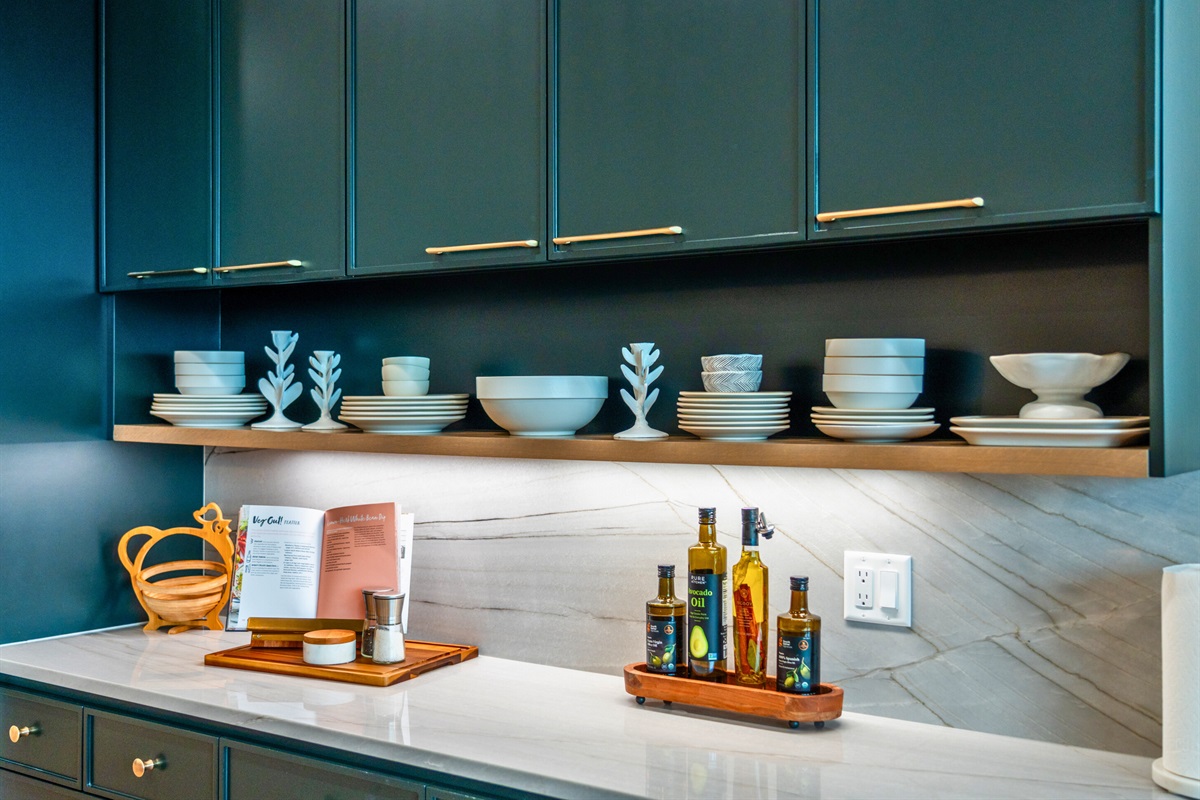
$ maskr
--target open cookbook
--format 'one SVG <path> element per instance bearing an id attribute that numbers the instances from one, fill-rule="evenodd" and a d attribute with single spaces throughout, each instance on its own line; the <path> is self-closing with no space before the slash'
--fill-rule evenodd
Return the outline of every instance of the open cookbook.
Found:
<path id="1" fill-rule="evenodd" d="M 355 619 L 364 616 L 363 588 L 392 588 L 408 594 L 411 571 L 411 551 L 414 521 L 413 514 L 402 514 L 396 502 L 353 505 L 324 511 L 297 507 L 246 505 L 240 509 L 233 567 L 234 571 L 227 630 L 246 630 L 249 618 L 258 617 Z M 406 629 L 409 603 L 405 603 L 402 623 Z"/>

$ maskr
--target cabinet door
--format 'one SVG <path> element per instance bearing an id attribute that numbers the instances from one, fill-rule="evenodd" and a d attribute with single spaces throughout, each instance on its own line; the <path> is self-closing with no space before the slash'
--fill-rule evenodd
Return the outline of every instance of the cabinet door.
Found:
<path id="1" fill-rule="evenodd" d="M 1020 0 L 1005 3 L 917 0 L 899 3 L 868 0 L 814 3 L 810 65 L 811 160 L 814 165 L 811 238 L 902 232 L 1144 214 L 1154 211 L 1153 154 L 1153 26 L 1149 4 L 1127 0 Z M 978 198 L 984 205 L 882 213 L 825 222 L 815 215 Z"/>
<path id="2" fill-rule="evenodd" d="M 555 50 L 552 228 L 555 246 L 550 257 L 627 254 L 764 245 L 801 240 L 804 236 L 802 91 L 804 4 L 795 0 L 766 0 L 753 4 L 753 11 L 725 0 L 670 0 L 633 4 L 624 0 L 563 0 L 558 5 Z"/>
<path id="3" fill-rule="evenodd" d="M 222 740 L 225 763 L 225 787 L 224 800 L 296 800 L 300 798 L 319 798 L 323 800 L 369 800 L 373 798 L 387 798 L 391 800 L 424 800 L 424 785 L 360 769 L 355 769 L 261 747 Z"/>
<path id="4" fill-rule="evenodd" d="M 102 8 L 102 100 L 103 106 L 101 287 L 106 290 L 209 285 L 212 262 L 211 63 L 211 20 L 209 0 L 106 0 Z"/>
<path id="5" fill-rule="evenodd" d="M 545 259 L 545 21 L 544 0 L 358 0 L 355 13 L 354 232 L 351 274 L 373 274 L 499 264 L 522 264 Z"/>
<path id="6" fill-rule="evenodd" d="M 143 798 L 147 800 L 217 800 L 217 739 L 202 734 L 121 715 L 89 710 L 86 714 L 86 790 L 103 796 Z"/>
<path id="7" fill-rule="evenodd" d="M 279 282 L 345 276 L 345 6 L 340 0 L 222 0 L 219 6 L 219 256 L 214 278 L 215 285 Z"/>
<path id="8" fill-rule="evenodd" d="M 80 787 L 82 708 L 35 695 L 8 690 L 0 691 L 0 766 L 66 785 Z"/>

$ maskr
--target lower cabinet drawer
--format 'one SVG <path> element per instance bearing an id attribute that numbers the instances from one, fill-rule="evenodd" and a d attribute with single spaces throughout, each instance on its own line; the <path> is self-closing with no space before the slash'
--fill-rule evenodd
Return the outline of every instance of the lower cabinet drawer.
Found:
<path id="1" fill-rule="evenodd" d="M 4 800 L 86 800 L 87 796 L 76 790 L 37 779 L 14 773 L 4 769 L 0 769 L 0 797 Z"/>
<path id="2" fill-rule="evenodd" d="M 217 738 L 111 713 L 88 710 L 86 714 L 86 791 L 104 796 L 142 798 L 146 800 L 214 800 L 217 796 Z"/>
<path id="3" fill-rule="evenodd" d="M 222 752 L 225 760 L 226 800 L 295 800 L 311 798 L 323 800 L 424 800 L 424 785 L 368 771 L 337 765 L 314 759 L 232 741 L 222 740 Z"/>
<path id="4" fill-rule="evenodd" d="M 78 788 L 80 784 L 80 750 L 83 712 L 81 707 L 18 691 L 2 689 L 0 696 L 0 766 Z"/>

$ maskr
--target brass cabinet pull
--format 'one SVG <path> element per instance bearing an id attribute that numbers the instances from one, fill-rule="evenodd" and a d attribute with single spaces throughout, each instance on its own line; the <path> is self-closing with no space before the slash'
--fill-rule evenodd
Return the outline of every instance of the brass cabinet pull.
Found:
<path id="1" fill-rule="evenodd" d="M 817 222 L 829 222 L 840 219 L 922 211 L 961 207 L 965 208 L 980 207 L 985 205 L 983 197 L 974 197 L 954 200 L 913 204 L 850 210 L 846 211 L 818 213 L 815 218 Z"/>
<path id="2" fill-rule="evenodd" d="M 257 263 L 251 264 L 235 265 L 216 267 L 213 271 L 217 273 L 221 273 L 245 270 L 285 267 L 301 267 L 303 263 L 299 260 L 292 260 Z"/>
<path id="3" fill-rule="evenodd" d="M 610 239 L 640 237 L 658 235 L 678 235 L 683 233 L 682 227 L 678 226 L 663 227 L 649 229 L 571 236 L 553 237 L 553 243 L 557 245 L 565 245 L 579 242 L 605 240 Z"/>
<path id="4" fill-rule="evenodd" d="M 141 279 L 154 277 L 178 275 L 189 274 L 206 274 L 209 269 L 202 267 L 194 267 L 196 268 L 165 270 L 128 272 L 126 276 L 137 279 Z"/>
<path id="5" fill-rule="evenodd" d="M 132 771 L 135 777 L 142 778 L 147 773 L 157 768 L 161 768 L 165 766 L 165 759 L 161 757 L 158 758 L 148 759 L 135 758 L 132 763 Z"/>
<path id="6" fill-rule="evenodd" d="M 526 248 L 537 248 L 539 243 L 536 239 L 493 242 L 476 244 L 435 247 L 428 247 L 424 249 L 427 254 L 439 255 L 445 253 L 473 251 L 521 247 Z"/>
<path id="7" fill-rule="evenodd" d="M 41 729 L 36 725 L 21 727 L 14 725 L 9 728 L 8 735 L 11 742 L 15 743 L 19 742 L 21 738 L 39 734 Z"/>

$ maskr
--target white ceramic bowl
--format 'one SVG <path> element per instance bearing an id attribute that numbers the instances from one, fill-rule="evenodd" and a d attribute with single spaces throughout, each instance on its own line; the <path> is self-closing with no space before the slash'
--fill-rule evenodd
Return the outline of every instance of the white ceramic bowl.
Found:
<path id="1" fill-rule="evenodd" d="M 244 387 L 246 382 L 244 374 L 240 375 L 180 375 L 175 377 L 175 383 L 177 388 L 187 387 L 191 388 L 204 387 L 233 387 L 239 390 Z"/>
<path id="2" fill-rule="evenodd" d="M 762 370 L 755 371 L 722 371 L 710 372 L 706 371 L 701 373 L 702 380 L 705 390 L 709 392 L 755 392 L 759 389 L 762 379 Z"/>
<path id="3" fill-rule="evenodd" d="M 476 393 L 479 399 L 501 399 L 596 398 L 605 399 L 608 394 L 608 380 L 605 376 L 549 375 L 545 376 L 482 376 L 476 378 Z"/>
<path id="4" fill-rule="evenodd" d="M 822 387 L 823 391 L 891 393 L 920 392 L 923 388 L 923 375 L 865 375 L 823 374 L 822 379 Z"/>
<path id="5" fill-rule="evenodd" d="M 1027 404 L 1020 410 L 1019 417 L 1050 419 L 1081 419 L 1102 417 L 1103 413 L 1099 406 L 1082 399 L 1090 390 L 1108 381 L 1124 367 L 1131 357 L 1126 353 L 1115 352 L 1103 355 L 1087 353 L 1034 353 L 991 356 L 990 361 L 1004 378 L 1016 385 L 1034 392 L 1039 400 Z"/>
<path id="6" fill-rule="evenodd" d="M 215 386 L 193 386 L 177 385 L 178 392 L 183 395 L 239 395 L 244 387 L 244 383 L 240 384 Z"/>
<path id="7" fill-rule="evenodd" d="M 209 363 L 197 362 L 176 362 L 175 367 L 175 376 L 215 376 L 219 375 L 230 376 L 245 376 L 244 362 L 213 362 Z"/>
<path id="8" fill-rule="evenodd" d="M 824 391 L 831 403 L 837 408 L 852 409 L 870 409 L 874 410 L 905 409 L 910 407 L 916 400 L 920 393 L 916 392 L 898 393 L 874 392 L 850 392 Z"/>
<path id="9" fill-rule="evenodd" d="M 703 371 L 711 372 L 726 371 L 750 371 L 761 370 L 763 356 L 760 354 L 722 354 L 710 356 L 703 356 L 701 359 Z"/>
<path id="10" fill-rule="evenodd" d="M 428 381 L 430 377 L 430 371 L 428 367 L 404 364 L 395 364 L 382 366 L 382 379 L 386 381 L 389 380 L 407 380 Z"/>
<path id="11" fill-rule="evenodd" d="M 430 383 L 429 380 L 384 380 L 382 383 L 382 389 L 385 396 L 422 396 L 428 393 Z"/>
<path id="12" fill-rule="evenodd" d="M 429 357 L 407 356 L 385 357 L 382 361 L 384 366 L 397 365 L 406 365 L 422 367 L 427 369 L 431 366 Z"/>
<path id="13" fill-rule="evenodd" d="M 514 436 L 570 436 L 593 420 L 605 401 L 605 397 L 498 398 L 481 398 L 480 402 L 485 411 L 493 421 Z"/>
<path id="14" fill-rule="evenodd" d="M 176 350 L 174 356 L 175 363 L 244 363 L 244 351 L 202 351 Z"/>
<path id="15" fill-rule="evenodd" d="M 839 339 L 826 339 L 825 356 L 880 356 L 925 357 L 925 340 L 916 338 L 841 338 Z"/>
<path id="16" fill-rule="evenodd" d="M 924 375 L 924 359 L 919 357 L 833 357 L 824 358 L 824 374 L 891 375 Z"/>

